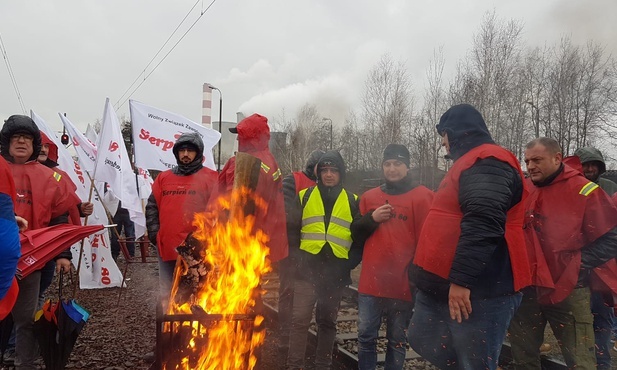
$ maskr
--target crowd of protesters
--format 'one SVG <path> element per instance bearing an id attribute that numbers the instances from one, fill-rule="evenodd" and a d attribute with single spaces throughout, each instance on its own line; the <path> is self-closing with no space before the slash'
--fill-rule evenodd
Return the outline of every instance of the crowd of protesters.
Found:
<path id="1" fill-rule="evenodd" d="M 306 366 L 307 336 L 314 309 L 317 332 L 315 370 L 331 369 L 337 319 L 344 286 L 351 284 L 350 272 L 362 262 L 358 288 L 358 354 L 360 370 L 377 368 L 377 344 L 384 317 L 387 345 L 384 368 L 390 370 L 403 369 L 408 345 L 424 358 L 441 369 L 497 369 L 502 343 L 509 334 L 514 369 L 540 369 L 540 352 L 546 324 L 550 324 L 569 369 L 610 369 L 617 285 L 617 208 L 611 198 L 617 191 L 617 184 L 600 176 L 607 169 L 601 153 L 593 147 L 579 148 L 572 157 L 564 158 L 559 144 L 551 138 L 536 138 L 525 146 L 525 175 L 516 156 L 494 142 L 480 112 L 468 104 L 451 106 L 442 116 L 436 128 L 448 157 L 454 162 L 436 191 L 413 183 L 409 149 L 395 142 L 384 147 L 382 162 L 384 183 L 359 196 L 345 188 L 346 164 L 338 150 L 311 152 L 304 169 L 284 178 L 269 148 L 270 132 L 266 117 L 254 113 L 229 130 L 238 135 L 238 152 L 254 156 L 261 162 L 254 192 L 263 202 L 254 208 L 255 228 L 267 233 L 270 258 L 280 275 L 280 354 L 289 370 L 302 369 Z M 16 330 L 15 365 L 18 370 L 35 368 L 37 354 L 32 327 L 34 312 L 53 272 L 70 269 L 70 252 L 62 252 L 49 267 L 18 281 L 12 276 L 19 256 L 18 228 L 36 229 L 60 223 L 77 222 L 92 212 L 92 204 L 79 200 L 67 175 L 57 169 L 57 149 L 28 116 L 9 116 L 0 131 L 0 215 L 1 227 L 0 316 L 12 311 Z M 178 251 L 195 229 L 192 218 L 218 196 L 231 191 L 236 175 L 236 157 L 232 157 L 219 173 L 204 166 L 204 143 L 195 132 L 180 135 L 172 148 L 178 165 L 158 175 L 146 207 L 148 238 L 158 248 L 161 295 L 169 301 Z"/>

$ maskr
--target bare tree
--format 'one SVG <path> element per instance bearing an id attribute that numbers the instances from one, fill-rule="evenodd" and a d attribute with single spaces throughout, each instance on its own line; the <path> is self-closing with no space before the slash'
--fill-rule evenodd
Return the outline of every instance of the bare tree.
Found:
<path id="1" fill-rule="evenodd" d="M 364 132 L 371 140 L 366 141 L 368 145 L 365 149 L 368 153 L 368 164 L 370 168 L 379 168 L 382 150 L 388 143 L 398 143 L 404 140 L 403 135 L 403 126 L 411 122 L 412 114 L 412 104 L 411 83 L 403 62 L 396 62 L 388 55 L 384 55 L 370 72 L 365 83 L 365 89 L 362 101 L 363 105 L 362 120 L 364 127 Z"/>
<path id="2" fill-rule="evenodd" d="M 523 136 L 524 125 L 519 123 L 526 110 L 521 106 L 525 101 L 523 86 L 520 82 L 521 52 L 521 45 L 520 36 L 523 28 L 521 23 L 514 20 L 504 21 L 496 18 L 495 11 L 486 15 L 474 40 L 473 46 L 466 61 L 459 64 L 457 75 L 450 88 L 450 102 L 455 103 L 468 103 L 474 105 L 483 115 L 494 140 L 514 151 L 523 144 L 520 141 Z"/>
<path id="3" fill-rule="evenodd" d="M 433 58 L 430 63 L 427 72 L 427 85 L 424 95 L 424 104 L 421 112 L 415 121 L 416 125 L 412 135 L 412 141 L 409 147 L 413 162 L 417 165 L 418 171 L 420 177 L 419 181 L 429 187 L 435 189 L 438 185 L 438 180 L 437 171 L 440 167 L 445 169 L 446 164 L 444 160 L 440 158 L 441 138 L 436 131 L 436 127 L 442 114 L 447 110 L 448 106 L 447 96 L 444 86 L 443 74 L 445 63 L 442 46 L 439 49 L 434 51 Z"/>

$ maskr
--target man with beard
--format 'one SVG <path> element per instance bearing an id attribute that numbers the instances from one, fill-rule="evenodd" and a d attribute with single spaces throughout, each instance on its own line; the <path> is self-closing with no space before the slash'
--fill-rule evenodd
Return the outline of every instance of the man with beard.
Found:
<path id="1" fill-rule="evenodd" d="M 362 253 L 361 246 L 353 241 L 350 228 L 353 221 L 359 219 L 358 196 L 344 189 L 343 185 L 346 168 L 344 160 L 338 151 L 328 151 L 319 160 L 316 167 L 317 185 L 301 191 L 298 195 L 295 216 L 290 220 L 294 234 L 289 237 L 294 243 L 289 247 L 297 249 L 298 263 L 294 291 L 291 329 L 286 369 L 291 370 L 304 369 L 309 326 L 315 304 L 315 320 L 317 328 L 317 344 L 315 352 L 315 370 L 330 369 L 332 362 L 332 352 L 337 330 L 336 323 L 338 311 L 344 287 L 351 283 L 350 272 L 360 261 Z"/>
<path id="2" fill-rule="evenodd" d="M 508 325 L 522 298 L 520 289 L 530 284 L 531 278 L 523 232 L 525 190 L 519 161 L 511 152 L 495 144 L 479 111 L 467 103 L 450 107 L 441 117 L 436 129 L 442 137 L 442 144 L 454 163 L 439 186 L 422 229 L 411 270 L 411 279 L 418 289 L 407 338 L 412 348 L 426 359 L 441 369 L 451 368 L 495 370 Z"/>
<path id="3" fill-rule="evenodd" d="M 377 343 L 383 316 L 387 322 L 386 331 L 387 347 L 384 369 L 389 370 L 403 369 L 406 353 L 406 332 L 413 311 L 412 292 L 408 283 L 407 268 L 413 258 L 421 229 L 433 199 L 433 192 L 423 186 L 414 186 L 409 172 L 410 156 L 408 149 L 402 144 L 390 144 L 384 149 L 382 167 L 385 184 L 363 193 L 360 203 L 361 220 L 353 224 L 352 233 L 354 240 L 366 239 L 362 259 L 362 267 L 358 288 L 358 361 L 360 370 L 374 370 L 377 365 Z"/>
<path id="4" fill-rule="evenodd" d="M 198 133 L 184 133 L 177 140 L 172 149 L 177 162 L 177 166 L 158 175 L 153 183 L 152 191 L 146 206 L 146 223 L 150 241 L 157 246 L 159 254 L 159 274 L 162 300 L 169 299 L 173 281 L 173 273 L 178 255 L 176 248 L 184 244 L 188 235 L 194 231 L 193 220 L 196 213 L 205 211 L 211 196 L 217 192 L 217 183 L 218 177 L 216 172 L 203 166 L 203 158 L 204 144 Z"/>
<path id="5" fill-rule="evenodd" d="M 611 339 L 614 322 L 614 309 L 606 301 L 601 293 L 597 292 L 592 292 L 591 299 L 591 309 L 594 320 L 593 324 L 595 337 L 596 349 L 597 368 L 603 370 L 611 368 Z M 574 156 L 578 157 L 582 165 L 583 173 L 588 180 L 597 184 L 611 197 L 617 193 L 617 184 L 612 181 L 601 176 L 606 170 L 606 165 L 602 153 L 597 148 L 591 147 L 584 147 L 576 150 Z"/>
<path id="6" fill-rule="evenodd" d="M 80 201 L 65 181 L 61 181 L 62 175 L 44 166 L 36 161 L 41 147 L 41 138 L 40 131 L 30 117 L 21 115 L 13 115 L 6 120 L 0 132 L 0 153 L 9 163 L 14 179 L 17 196 L 15 206 L 15 213 L 27 220 L 29 229 L 34 230 L 64 222 L 66 214 L 71 208 L 75 208 Z M 41 273 L 39 269 L 19 281 L 19 295 L 12 311 L 16 333 L 15 364 L 17 369 L 36 369 L 35 361 L 38 354 L 33 328 L 34 314 L 37 308 L 40 285 Z M 56 271 L 70 272 L 71 251 L 66 250 L 56 257 Z"/>
<path id="7" fill-rule="evenodd" d="M 66 172 L 58 168 L 58 146 L 46 135 L 41 131 L 42 146 L 37 161 L 61 175 L 60 181 L 67 182 L 66 186 L 75 192 L 77 188 Z M 77 225 L 81 225 L 80 217 L 86 217 L 92 214 L 93 210 L 93 203 L 85 201 L 78 204 L 77 207 L 70 209 L 68 213 L 64 215 L 66 219 L 59 223 L 71 223 Z M 45 292 L 51 283 L 53 279 L 55 269 L 55 265 L 54 261 L 50 261 L 45 265 L 41 271 L 41 281 L 39 297 L 39 308 L 44 301 Z"/>
<path id="8" fill-rule="evenodd" d="M 617 266 L 614 259 L 617 254 L 617 209 L 606 193 L 595 183 L 587 179 L 577 170 L 563 163 L 561 147 L 555 139 L 541 137 L 527 143 L 525 151 L 525 162 L 532 185 L 525 207 L 526 216 L 524 229 L 533 276 L 533 286 L 524 290 L 523 300 L 509 327 L 514 369 L 541 369 L 539 348 L 544 337 L 545 325 L 549 323 L 557 339 L 568 368 L 587 370 L 596 369 L 593 323 L 590 305 L 591 291 L 597 291 L 609 296 L 617 295 Z"/>

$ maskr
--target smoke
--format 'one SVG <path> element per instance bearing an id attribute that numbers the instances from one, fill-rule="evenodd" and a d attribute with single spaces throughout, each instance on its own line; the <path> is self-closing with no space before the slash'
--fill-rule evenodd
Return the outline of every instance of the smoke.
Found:
<path id="1" fill-rule="evenodd" d="M 546 11 L 544 17 L 530 28 L 526 27 L 529 34 L 529 40 L 547 41 L 550 45 L 564 36 L 569 37 L 575 45 L 584 45 L 590 40 L 607 48 L 607 52 L 614 54 L 617 52 L 617 44 L 615 40 L 615 16 L 617 12 L 617 0 L 595 0 L 591 1 L 569 0 L 555 1 Z"/>
<path id="2" fill-rule="evenodd" d="M 353 106 L 354 89 L 351 82 L 338 75 L 331 75 L 319 80 L 309 80 L 291 84 L 253 96 L 238 108 L 245 116 L 256 112 L 269 117 L 280 115 L 283 111 L 288 113 L 293 118 L 302 107 L 307 104 L 316 106 L 321 115 L 330 118 L 335 126 L 343 124 L 347 114 Z"/>

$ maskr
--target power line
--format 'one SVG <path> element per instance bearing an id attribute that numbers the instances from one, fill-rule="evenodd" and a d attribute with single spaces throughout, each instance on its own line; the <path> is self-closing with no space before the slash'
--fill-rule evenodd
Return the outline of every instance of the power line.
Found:
<path id="1" fill-rule="evenodd" d="M 198 3 L 204 0 L 197 0 L 196 2 L 169 37 L 142 71 L 122 95 L 114 105 L 117 110 L 127 102 L 130 98 L 143 84 L 149 77 L 168 56 L 191 30 L 216 1 L 214 0 L 209 4 L 205 10 L 203 10 L 203 5 L 199 16 L 169 50 L 163 57 L 153 68 L 148 74 L 145 74 L 147 69 L 161 52 L 170 40 L 185 21 Z M 142 75 L 144 76 L 140 83 L 131 91 L 131 89 L 140 78 Z M 130 94 L 126 94 L 130 91 Z"/>
<path id="2" fill-rule="evenodd" d="M 23 113 L 26 115 L 27 113 L 21 94 L 18 87 L 17 82 L 10 63 L 7 52 L 2 39 L 1 34 L 0 35 L 0 52 L 1 52 L 6 65 L 7 69 L 9 75 L 14 89 Z"/>
<path id="3" fill-rule="evenodd" d="M 161 52 L 185 21 L 197 5 L 201 0 L 197 0 L 195 3 L 171 34 L 168 38 L 152 58 L 140 73 L 122 95 L 115 104 L 116 106 L 120 102 L 135 84 L 139 79 L 145 73 L 147 69 Z"/>

